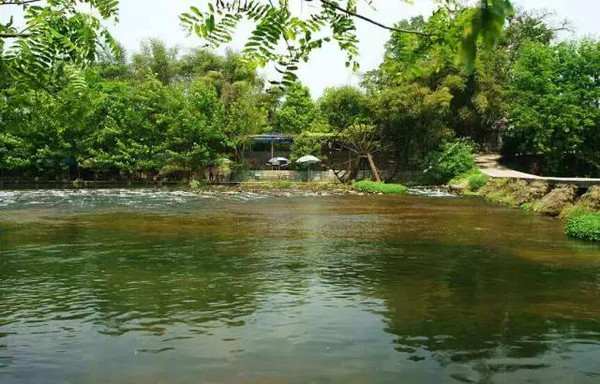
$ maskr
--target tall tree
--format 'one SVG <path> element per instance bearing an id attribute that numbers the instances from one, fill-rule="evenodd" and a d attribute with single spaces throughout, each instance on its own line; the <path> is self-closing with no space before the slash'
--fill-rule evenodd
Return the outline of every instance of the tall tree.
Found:
<path id="1" fill-rule="evenodd" d="M 585 40 L 580 42 L 564 42 L 554 46 L 548 46 L 538 43 L 530 43 L 525 45 L 515 66 L 514 77 L 510 90 L 511 101 L 510 123 L 505 151 L 508 155 L 534 156 L 532 171 L 550 174 L 573 174 L 595 176 L 600 175 L 600 155 L 598 151 L 600 144 L 600 42 Z"/>
<path id="2" fill-rule="evenodd" d="M 309 89 L 297 81 L 287 89 L 285 95 L 285 101 L 278 110 L 276 114 L 276 127 L 278 131 L 285 133 L 301 133 L 302 131 L 309 130 L 314 123 L 318 121 L 320 117 L 318 108 L 311 97 Z"/>
<path id="3" fill-rule="evenodd" d="M 139 76 L 144 77 L 150 74 L 154 76 L 164 84 L 169 84 L 176 74 L 179 68 L 176 68 L 178 61 L 178 50 L 176 47 L 168 48 L 163 41 L 156 39 L 149 39 L 142 42 L 140 52 L 133 55 L 133 65 Z"/>
<path id="4" fill-rule="evenodd" d="M 366 95 L 360 89 L 350 86 L 341 86 L 343 87 L 328 88 L 317 102 L 322 114 L 328 122 L 331 128 L 336 131 L 342 131 L 348 128 L 353 124 L 362 120 L 370 118 L 370 110 Z"/>

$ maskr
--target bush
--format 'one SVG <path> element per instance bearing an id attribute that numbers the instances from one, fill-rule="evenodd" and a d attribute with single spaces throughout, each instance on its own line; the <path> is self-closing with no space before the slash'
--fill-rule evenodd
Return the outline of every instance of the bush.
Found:
<path id="1" fill-rule="evenodd" d="M 445 184 L 457 176 L 470 171 L 476 166 L 474 152 L 474 146 L 471 142 L 464 140 L 458 140 L 443 144 L 438 150 L 430 152 L 426 157 L 423 163 L 424 173 L 424 181 L 431 184 Z"/>
<path id="2" fill-rule="evenodd" d="M 533 204 L 531 203 L 525 203 L 521 205 L 520 206 L 519 208 L 524 211 L 531 211 L 533 208 Z"/>
<path id="3" fill-rule="evenodd" d="M 204 187 L 206 186 L 206 182 L 198 180 L 191 180 L 188 185 L 189 187 L 192 191 L 196 191 L 200 190 Z"/>
<path id="4" fill-rule="evenodd" d="M 407 189 L 404 185 L 398 184 L 388 184 L 381 182 L 376 182 L 364 180 L 365 181 L 354 182 L 353 187 L 360 191 L 370 193 L 396 194 L 402 194 L 406 193 Z"/>
<path id="5" fill-rule="evenodd" d="M 470 191 L 474 192 L 479 191 L 482 187 L 486 185 L 490 177 L 484 174 L 477 174 L 479 175 L 474 175 L 469 178 L 468 182 Z"/>
<path id="6" fill-rule="evenodd" d="M 565 231 L 568 236 L 579 239 L 585 240 L 600 241 L 600 214 L 588 213 L 576 215 L 568 219 L 565 227 Z"/>

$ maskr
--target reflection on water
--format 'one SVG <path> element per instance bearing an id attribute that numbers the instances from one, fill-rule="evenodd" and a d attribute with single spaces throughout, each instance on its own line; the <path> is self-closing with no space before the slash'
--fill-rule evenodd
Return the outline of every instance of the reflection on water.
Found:
<path id="1" fill-rule="evenodd" d="M 487 382 L 596 383 L 600 380 L 600 246 L 565 240 L 558 221 L 486 204 L 476 199 L 456 198 L 345 196 L 283 198 L 237 194 L 224 197 L 165 192 L 159 193 L 118 191 L 94 193 L 24 192 L 0 195 L 0 212 L 0 382 L 144 383 L 151 382 L 188 383 L 206 382 L 281 383 L 327 382 L 340 383 L 401 383 Z"/>

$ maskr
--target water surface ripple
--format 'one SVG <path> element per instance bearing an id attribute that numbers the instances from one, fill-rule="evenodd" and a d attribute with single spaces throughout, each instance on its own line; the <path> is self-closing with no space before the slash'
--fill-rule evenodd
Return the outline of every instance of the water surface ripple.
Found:
<path id="1" fill-rule="evenodd" d="M 158 382 L 181 383 L 463 383 L 598 383 L 600 379 L 600 246 L 565 239 L 559 221 L 487 204 L 477 199 L 416 196 L 314 196 L 280 197 L 246 193 L 201 195 L 164 191 L 107 190 L 103 191 L 0 191 L 0 383 L 138 383 Z"/>

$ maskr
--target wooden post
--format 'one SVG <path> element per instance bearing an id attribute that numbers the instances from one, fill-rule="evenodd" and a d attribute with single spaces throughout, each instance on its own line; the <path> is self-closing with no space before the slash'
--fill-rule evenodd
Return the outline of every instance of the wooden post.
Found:
<path id="1" fill-rule="evenodd" d="M 274 143 L 272 139 L 271 144 L 271 158 L 274 158 Z"/>

